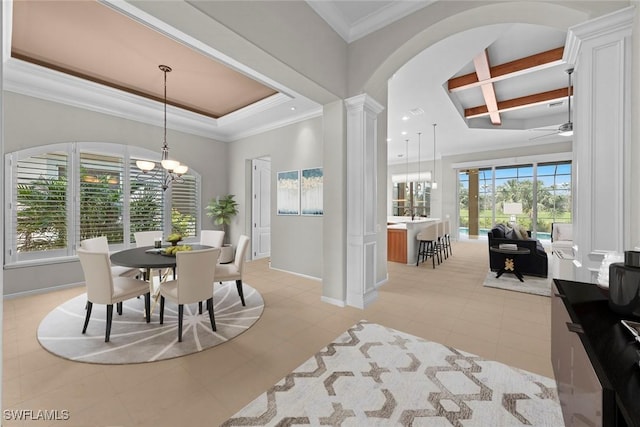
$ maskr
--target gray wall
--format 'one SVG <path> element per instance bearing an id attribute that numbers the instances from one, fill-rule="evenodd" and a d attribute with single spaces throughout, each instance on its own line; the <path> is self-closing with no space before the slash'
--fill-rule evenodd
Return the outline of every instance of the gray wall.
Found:
<path id="1" fill-rule="evenodd" d="M 240 214 L 231 227 L 231 242 L 236 241 L 240 234 L 251 236 L 251 172 L 250 163 L 251 159 L 268 156 L 271 160 L 271 267 L 317 278 L 322 278 L 323 218 L 306 216 L 276 216 L 276 172 L 323 166 L 323 139 L 322 118 L 318 117 L 233 142 L 229 147 L 229 168 L 230 193 L 236 195 L 236 199 L 239 203 Z"/>
<path id="2" fill-rule="evenodd" d="M 100 142 L 115 143 L 141 147 L 159 152 L 162 144 L 162 128 L 99 113 L 59 104 L 5 91 L 3 95 L 4 109 L 4 131 L 5 153 L 48 144 L 66 142 Z M 227 158 L 228 154 L 228 145 L 205 138 L 169 130 L 166 135 L 172 155 L 202 175 L 202 204 L 203 210 L 209 200 L 219 194 L 226 193 L 228 182 Z M 83 277 L 79 262 L 64 262 L 35 266 L 13 267 L 4 270 L 4 295 L 82 282 Z M 203 212 L 201 218 L 203 228 L 213 228 L 210 220 Z"/>

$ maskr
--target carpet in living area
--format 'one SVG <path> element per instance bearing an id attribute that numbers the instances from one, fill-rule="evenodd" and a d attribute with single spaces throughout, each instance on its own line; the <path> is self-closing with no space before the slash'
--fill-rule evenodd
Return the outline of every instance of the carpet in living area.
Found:
<path id="1" fill-rule="evenodd" d="M 519 426 L 526 425 L 552 427 L 564 425 L 554 380 L 408 334 L 373 323 L 362 321 L 352 327 L 225 422 L 222 426 L 331 425 L 356 426 L 482 426 Z"/>
<path id="2" fill-rule="evenodd" d="M 483 286 L 538 295 L 545 296 L 551 296 L 551 286 L 552 278 L 550 274 L 547 278 L 523 275 L 523 283 L 516 276 L 511 273 L 505 273 L 498 278 L 496 278 L 496 272 L 489 271 L 483 283 Z"/>
<path id="3" fill-rule="evenodd" d="M 205 303 L 203 306 L 203 314 L 199 314 L 198 304 L 185 305 L 183 319 L 183 341 L 178 343 L 178 306 L 167 301 L 165 305 L 164 324 L 159 325 L 159 302 L 152 312 L 151 323 L 146 323 L 144 316 L 144 298 L 134 298 L 123 302 L 123 314 L 119 315 L 114 311 L 110 338 L 110 342 L 105 342 L 106 306 L 94 304 L 86 334 L 81 334 L 85 316 L 86 294 L 79 295 L 58 306 L 43 318 L 38 328 L 37 336 L 40 343 L 46 350 L 58 356 L 76 361 L 105 364 L 123 364 L 149 362 L 178 357 L 204 350 L 230 340 L 250 328 L 261 316 L 264 306 L 263 298 L 257 290 L 245 283 L 243 287 L 246 306 L 242 306 L 234 280 L 213 285 L 214 311 L 217 331 L 213 332 Z"/>

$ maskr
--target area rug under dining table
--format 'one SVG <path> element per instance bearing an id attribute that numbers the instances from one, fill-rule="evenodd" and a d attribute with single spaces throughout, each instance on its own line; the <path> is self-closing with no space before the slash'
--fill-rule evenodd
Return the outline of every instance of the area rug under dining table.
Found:
<path id="1" fill-rule="evenodd" d="M 554 380 L 481 357 L 373 323 L 360 321 L 221 425 L 226 426 L 338 425 L 345 426 L 450 426 L 481 427 L 532 426 L 559 427 L 564 425 Z"/>
<path id="2" fill-rule="evenodd" d="M 123 315 L 118 315 L 114 311 L 110 342 L 105 342 L 105 305 L 94 305 L 86 334 L 81 333 L 85 315 L 86 294 L 82 294 L 56 307 L 41 322 L 37 331 L 37 337 L 41 345 L 48 351 L 61 357 L 76 361 L 106 364 L 117 364 L 149 362 L 182 356 L 200 351 L 225 342 L 249 329 L 261 316 L 264 306 L 263 298 L 256 289 L 245 283 L 243 285 L 246 306 L 242 306 L 234 281 L 213 284 L 214 308 L 217 331 L 213 332 L 206 308 L 200 315 L 197 304 L 185 305 L 183 333 L 183 342 L 178 342 L 177 305 L 166 302 L 164 324 L 160 325 L 158 315 L 159 305 L 153 310 L 150 324 L 145 322 L 144 298 L 134 298 L 123 302 Z"/>

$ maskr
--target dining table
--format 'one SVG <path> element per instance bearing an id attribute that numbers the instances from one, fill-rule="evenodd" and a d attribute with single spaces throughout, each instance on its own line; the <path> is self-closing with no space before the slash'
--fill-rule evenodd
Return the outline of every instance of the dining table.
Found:
<path id="1" fill-rule="evenodd" d="M 164 250 L 171 245 L 165 245 L 160 248 L 156 248 L 153 246 L 145 246 L 121 250 L 110 255 L 112 264 L 134 268 L 141 268 L 144 272 L 144 279 L 149 281 L 150 290 L 154 298 L 154 303 L 151 309 L 152 313 L 159 297 L 159 290 L 154 289 L 153 277 L 151 274 L 152 270 L 157 269 L 161 270 L 169 268 L 172 269 L 174 278 L 176 274 L 176 256 L 165 254 Z M 188 244 L 192 250 L 206 249 L 212 246 L 197 244 Z M 160 274 L 160 282 L 167 279 Z"/>

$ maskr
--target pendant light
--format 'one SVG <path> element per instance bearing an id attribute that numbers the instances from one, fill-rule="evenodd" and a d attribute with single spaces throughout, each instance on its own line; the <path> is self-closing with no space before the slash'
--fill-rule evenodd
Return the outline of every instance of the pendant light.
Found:
<path id="1" fill-rule="evenodd" d="M 188 171 L 188 166 L 184 165 L 177 161 L 169 159 L 169 149 L 166 136 L 167 132 L 167 73 L 172 71 L 171 67 L 164 65 L 159 65 L 159 69 L 164 73 L 164 124 L 163 145 L 161 151 L 161 164 L 166 173 L 162 187 L 165 191 L 171 183 L 175 181 L 179 182 L 183 182 L 182 175 Z M 142 160 L 136 160 L 136 166 L 145 174 L 146 174 L 155 168 L 155 162 Z"/>
<path id="2" fill-rule="evenodd" d="M 405 139 L 405 148 L 406 168 L 406 172 L 405 193 L 405 214 L 407 213 L 407 209 L 406 206 L 409 201 L 410 203 L 409 181 L 409 166 L 408 145 L 409 139 Z"/>
<path id="3" fill-rule="evenodd" d="M 436 128 L 437 124 L 433 123 L 433 142 L 434 140 L 433 147 L 433 173 L 431 187 L 432 190 L 437 189 L 436 174 Z"/>

